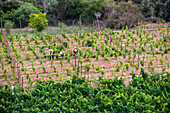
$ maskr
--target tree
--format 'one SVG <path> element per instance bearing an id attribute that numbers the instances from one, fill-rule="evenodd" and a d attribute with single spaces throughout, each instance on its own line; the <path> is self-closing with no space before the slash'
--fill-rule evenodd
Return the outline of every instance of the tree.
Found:
<path id="1" fill-rule="evenodd" d="M 0 21 L 1 25 L 1 35 L 3 35 L 3 31 L 2 26 L 3 28 L 2 23 L 2 22 L 4 18 L 4 13 L 1 9 L 0 12 L 0 19 L 1 23 Z"/>
<path id="2" fill-rule="evenodd" d="M 13 27 L 14 24 L 10 21 L 9 20 L 12 20 L 13 19 L 13 12 L 14 12 L 14 10 L 11 11 L 7 11 L 6 13 L 3 12 L 3 10 L 0 10 L 0 24 L 1 24 L 1 36 L 3 34 L 3 30 L 2 27 L 3 27 L 3 21 L 8 20 L 8 21 L 5 22 L 6 23 L 6 25 L 4 25 L 4 26 L 6 26 L 6 28 L 9 29 L 7 31 L 9 35 L 10 29 L 9 28 L 7 28 L 8 25 L 10 24 L 10 22 L 11 22 L 12 26 L 11 27 Z M 10 26 L 9 26 L 10 27 Z"/>
<path id="3" fill-rule="evenodd" d="M 57 0 L 40 0 L 42 1 L 43 9 L 44 13 L 47 14 L 47 13 L 56 11 L 57 7 Z"/>
<path id="4" fill-rule="evenodd" d="M 10 11 L 5 12 L 7 13 L 3 13 L 3 11 L 1 9 L 2 12 L 0 13 L 1 15 L 0 16 L 2 20 L 2 21 L 7 20 L 13 21 L 13 14 L 15 10 L 13 9 Z"/>
<path id="5" fill-rule="evenodd" d="M 152 9 L 150 8 L 154 8 L 154 6 L 153 2 L 146 0 L 142 0 L 141 4 L 140 4 L 142 7 L 142 12 L 145 17 L 145 18 L 149 18 L 149 17 L 153 16 L 152 13 Z M 154 11 L 153 10 L 153 12 L 154 12 Z"/>
<path id="6" fill-rule="evenodd" d="M 82 18 L 85 19 L 96 19 L 95 14 L 95 13 L 100 12 L 101 16 L 101 19 L 103 17 L 104 13 L 104 4 L 103 6 L 104 0 L 93 0 L 88 2 L 86 2 L 88 1 L 84 2 L 84 6 L 85 6 L 84 10 L 82 14 Z"/>
<path id="7" fill-rule="evenodd" d="M 165 14 L 164 18 L 166 21 L 170 21 L 170 0 L 168 0 L 164 3 L 165 7 Z"/>
<path id="8" fill-rule="evenodd" d="M 32 3 L 33 5 L 39 9 L 39 11 L 44 12 L 46 14 L 46 18 L 51 22 L 49 23 L 55 23 L 55 19 L 57 18 L 58 14 L 58 7 L 57 9 L 58 5 L 58 1 L 60 0 L 23 0 L 26 2 Z"/>
<path id="9" fill-rule="evenodd" d="M 44 13 L 39 12 L 39 14 L 30 14 L 29 18 L 30 16 L 29 21 L 30 21 L 29 26 L 35 28 L 33 29 L 37 29 L 38 33 L 39 32 L 45 29 L 48 21 L 45 16 L 47 15 Z"/>
<path id="10" fill-rule="evenodd" d="M 143 18 L 142 12 L 140 8 L 136 5 L 134 4 L 130 1 L 128 2 L 121 2 L 111 6 L 105 6 L 110 10 L 106 10 L 105 14 L 106 22 L 107 27 L 111 27 L 112 28 L 116 27 L 121 28 L 124 26 L 126 26 L 130 27 L 136 25 L 138 22 L 138 20 Z"/>
<path id="11" fill-rule="evenodd" d="M 0 10 L 2 10 L 5 14 L 7 11 L 11 11 L 13 9 L 17 9 L 19 7 L 21 7 L 19 6 L 23 4 L 23 1 L 21 0 L 0 0 Z"/>
<path id="12" fill-rule="evenodd" d="M 22 5 L 18 8 L 18 9 L 14 11 L 13 16 L 15 18 L 13 18 L 17 23 L 19 20 L 20 24 L 20 29 L 22 26 L 21 25 L 21 21 L 28 22 L 29 20 L 29 15 L 32 13 L 38 14 L 39 10 L 31 3 L 26 3 Z"/>
<path id="13" fill-rule="evenodd" d="M 139 7 L 142 7 L 142 12 L 145 18 L 151 20 L 149 19 L 153 19 L 153 17 L 166 19 L 164 20 L 169 21 L 170 13 L 170 0 L 131 0 L 135 2 L 134 3 L 138 4 Z"/>
<path id="14" fill-rule="evenodd" d="M 13 22 L 9 21 L 10 20 L 6 20 L 4 26 L 7 34 L 9 35 L 11 30 L 10 30 L 13 26 Z"/>
<path id="15" fill-rule="evenodd" d="M 66 14 L 65 16 L 66 12 L 67 4 L 66 0 L 58 0 L 58 6 L 57 4 L 58 14 L 58 18 L 61 20 L 65 20 L 66 18 Z"/>
<path id="16" fill-rule="evenodd" d="M 16 10 L 15 9 L 13 16 L 14 14 L 15 20 L 22 20 L 26 22 L 30 21 L 29 20 L 29 15 L 32 13 L 38 14 L 39 12 L 39 10 L 31 3 L 26 3 L 22 5 Z"/>
<path id="17" fill-rule="evenodd" d="M 104 8 L 103 4 L 104 0 L 89 0 L 91 1 L 83 0 L 85 1 L 81 0 L 58 0 L 57 6 L 58 12 L 58 17 L 61 21 L 69 19 L 76 19 L 78 20 L 81 14 L 82 19 L 95 19 L 95 17 L 94 13 L 99 12 L 100 12 L 102 16 L 104 12 Z"/>
<path id="18" fill-rule="evenodd" d="M 79 19 L 80 15 L 82 15 L 82 14 L 84 10 L 84 2 L 81 0 L 69 0 L 67 4 L 66 13 L 66 19 Z"/>
<path id="19" fill-rule="evenodd" d="M 156 17 L 160 17 L 160 18 L 164 15 L 164 11 L 165 9 L 164 4 L 159 0 L 155 3 L 155 15 Z"/>
<path id="20" fill-rule="evenodd" d="M 43 8 L 42 0 L 21 0 L 25 3 L 28 2 L 26 3 L 31 3 L 40 10 L 42 11 L 44 10 L 42 10 Z"/>

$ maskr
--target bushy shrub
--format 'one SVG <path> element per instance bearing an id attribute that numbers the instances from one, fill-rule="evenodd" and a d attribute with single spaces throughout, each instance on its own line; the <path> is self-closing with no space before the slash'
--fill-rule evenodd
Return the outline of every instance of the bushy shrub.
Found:
<path id="1" fill-rule="evenodd" d="M 58 22 L 58 27 L 62 28 L 66 28 L 68 26 L 64 23 L 60 22 L 59 24 Z"/>
<path id="2" fill-rule="evenodd" d="M 6 20 L 4 26 L 7 34 L 10 34 L 10 29 L 13 27 L 14 23 L 8 20 Z"/>
<path id="3" fill-rule="evenodd" d="M 44 13 L 39 12 L 39 14 L 30 14 L 29 18 L 29 22 L 30 20 L 29 26 L 35 28 L 33 29 L 37 29 L 38 32 L 40 32 L 45 29 L 48 21 L 45 16 L 47 15 Z"/>

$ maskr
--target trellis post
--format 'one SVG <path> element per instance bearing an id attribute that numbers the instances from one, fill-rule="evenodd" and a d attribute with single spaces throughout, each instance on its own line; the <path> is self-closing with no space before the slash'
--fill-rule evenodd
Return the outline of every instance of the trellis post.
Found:
<path id="1" fill-rule="evenodd" d="M 125 44 L 125 59 L 126 57 L 126 42 Z"/>
<path id="2" fill-rule="evenodd" d="M 138 70 L 139 68 L 139 53 L 138 55 Z"/>

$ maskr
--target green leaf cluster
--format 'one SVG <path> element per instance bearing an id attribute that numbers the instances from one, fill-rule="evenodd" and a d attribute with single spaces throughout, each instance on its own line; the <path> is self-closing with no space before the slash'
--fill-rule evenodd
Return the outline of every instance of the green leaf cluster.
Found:
<path id="1" fill-rule="evenodd" d="M 47 15 L 44 13 L 39 12 L 39 14 L 30 14 L 29 18 L 30 24 L 29 22 L 29 26 L 35 28 L 33 29 L 37 29 L 38 33 L 39 32 L 45 29 L 48 21 L 45 16 Z"/>

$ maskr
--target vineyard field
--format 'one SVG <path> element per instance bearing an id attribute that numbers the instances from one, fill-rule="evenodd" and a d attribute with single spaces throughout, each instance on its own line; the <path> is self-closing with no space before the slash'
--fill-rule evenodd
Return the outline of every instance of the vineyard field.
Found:
<path id="1" fill-rule="evenodd" d="M 95 32 L 92 28 L 88 33 L 84 32 L 71 34 L 53 35 L 44 34 L 43 36 L 34 35 L 33 37 L 29 37 L 25 35 L 20 35 L 10 36 L 6 39 L 1 42 L 1 56 L 0 79 L 2 84 L 3 80 L 5 83 L 5 75 L 8 75 L 8 80 L 15 81 L 16 75 L 19 76 L 21 81 L 22 76 L 24 86 L 27 86 L 29 77 L 33 81 L 40 78 L 48 79 L 48 74 L 52 75 L 55 81 L 58 81 L 60 76 L 63 78 L 69 78 L 74 72 L 81 76 L 87 75 L 85 76 L 89 79 L 93 79 L 98 75 L 102 75 L 107 78 L 113 78 L 112 74 L 113 75 L 119 75 L 127 78 L 127 81 L 131 79 L 130 72 L 133 71 L 138 75 L 140 74 L 139 71 L 141 67 L 144 67 L 146 72 L 151 72 L 151 70 L 155 72 L 169 71 L 170 54 L 169 35 L 169 28 L 149 28 L 147 29 L 141 28 L 130 30 L 127 27 L 119 31 L 114 31 L 110 29 L 105 29 L 99 32 Z M 49 60 L 49 49 L 54 49 L 54 60 Z M 75 57 L 72 51 L 74 48 L 78 48 L 79 52 Z M 64 57 L 60 57 L 59 54 L 62 51 L 66 52 Z M 19 75 L 18 75 L 17 70 L 19 70 Z M 10 57 L 12 60 L 8 61 Z M 19 68 L 15 68 L 18 66 Z"/>
<path id="2" fill-rule="evenodd" d="M 0 94 L 0 110 L 4 112 L 84 112 L 136 112 L 169 112 L 169 96 L 170 54 L 170 29 L 167 24 L 162 24 L 162 26 L 148 26 L 131 29 L 127 27 L 123 27 L 122 30 L 114 30 L 106 28 L 96 32 L 92 27 L 89 32 L 85 32 L 82 28 L 81 32 L 74 32 L 71 34 L 56 34 L 50 35 L 46 33 L 42 35 L 34 34 L 34 36 L 30 37 L 25 34 L 14 34 L 10 36 L 0 36 L 2 42 L 0 42 L 0 83 L 1 87 Z M 12 94 L 11 85 L 16 87 L 14 96 Z M 49 49 L 53 49 L 54 55 L 49 54 Z M 65 54 L 62 58 L 59 52 L 64 52 Z M 72 51 L 76 48 L 78 51 L 76 54 Z"/>

